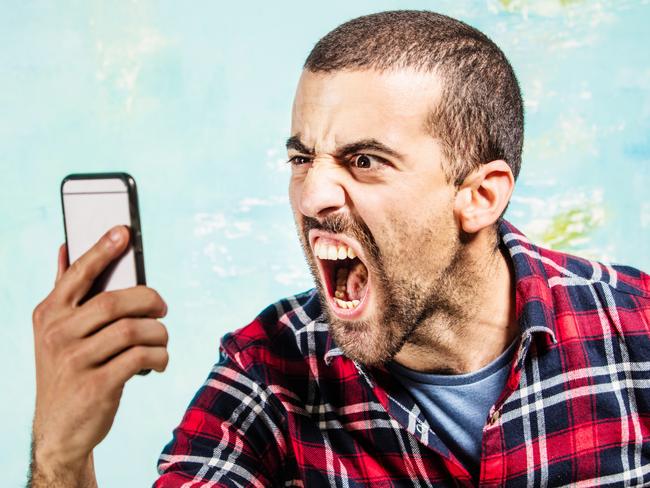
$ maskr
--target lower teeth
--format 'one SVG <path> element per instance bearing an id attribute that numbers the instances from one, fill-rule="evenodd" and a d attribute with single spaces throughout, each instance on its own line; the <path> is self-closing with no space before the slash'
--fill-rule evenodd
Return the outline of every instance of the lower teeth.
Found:
<path id="1" fill-rule="evenodd" d="M 361 301 L 357 300 L 347 301 L 337 298 L 335 298 L 335 301 L 340 308 L 348 309 L 352 309 L 357 307 Z"/>
<path id="2" fill-rule="evenodd" d="M 351 309 L 355 308 L 360 304 L 360 300 L 356 299 L 352 300 L 344 300 L 347 296 L 347 282 L 348 278 L 349 270 L 348 268 L 342 267 L 337 270 L 336 289 L 334 294 L 335 296 L 334 300 L 340 308 L 345 309 Z"/>

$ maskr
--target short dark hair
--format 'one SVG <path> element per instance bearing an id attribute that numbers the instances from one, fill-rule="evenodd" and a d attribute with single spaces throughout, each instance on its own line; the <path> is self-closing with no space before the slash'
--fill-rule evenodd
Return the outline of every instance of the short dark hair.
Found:
<path id="1" fill-rule="evenodd" d="M 369 69 L 384 71 L 410 68 L 438 73 L 443 85 L 441 98 L 426 121 L 428 129 L 442 144 L 447 180 L 458 186 L 480 164 L 499 159 L 505 160 L 516 178 L 520 170 L 523 139 L 523 106 L 520 88 L 511 65 L 499 47 L 480 31 L 456 19 L 429 11 L 400 10 L 377 13 L 356 18 L 341 25 L 327 34 L 315 45 L 304 65 L 304 69 L 313 72 L 326 72 Z"/>

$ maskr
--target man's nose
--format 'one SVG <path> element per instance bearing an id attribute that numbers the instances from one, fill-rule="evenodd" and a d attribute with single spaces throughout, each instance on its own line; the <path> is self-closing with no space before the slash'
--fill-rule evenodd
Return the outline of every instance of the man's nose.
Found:
<path id="1" fill-rule="evenodd" d="M 345 170 L 332 158 L 315 158 L 313 161 L 303 182 L 299 203 L 300 210 L 303 215 L 315 218 L 322 218 L 342 208 L 346 202 L 346 193 L 342 184 L 342 177 Z"/>

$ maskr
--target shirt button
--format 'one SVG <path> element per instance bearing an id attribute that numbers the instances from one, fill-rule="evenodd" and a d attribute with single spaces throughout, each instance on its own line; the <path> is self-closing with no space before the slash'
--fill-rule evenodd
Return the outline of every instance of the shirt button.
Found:
<path id="1" fill-rule="evenodd" d="M 501 409 L 494 411 L 489 420 L 489 425 L 491 425 L 491 426 L 497 423 L 499 420 L 501 416 Z"/>

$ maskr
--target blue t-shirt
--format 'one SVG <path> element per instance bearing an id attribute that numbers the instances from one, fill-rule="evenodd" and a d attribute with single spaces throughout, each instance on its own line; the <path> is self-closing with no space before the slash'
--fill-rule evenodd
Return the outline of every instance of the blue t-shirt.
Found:
<path id="1" fill-rule="evenodd" d="M 477 478 L 479 468 L 483 428 L 490 410 L 502 392 L 509 373 L 511 360 L 518 341 L 514 341 L 498 358 L 481 369 L 468 374 L 450 375 L 423 373 L 412 370 L 394 362 L 388 363 L 387 368 L 401 385 L 412 395 L 432 429 L 460 460 L 464 462 L 471 473 Z"/>

